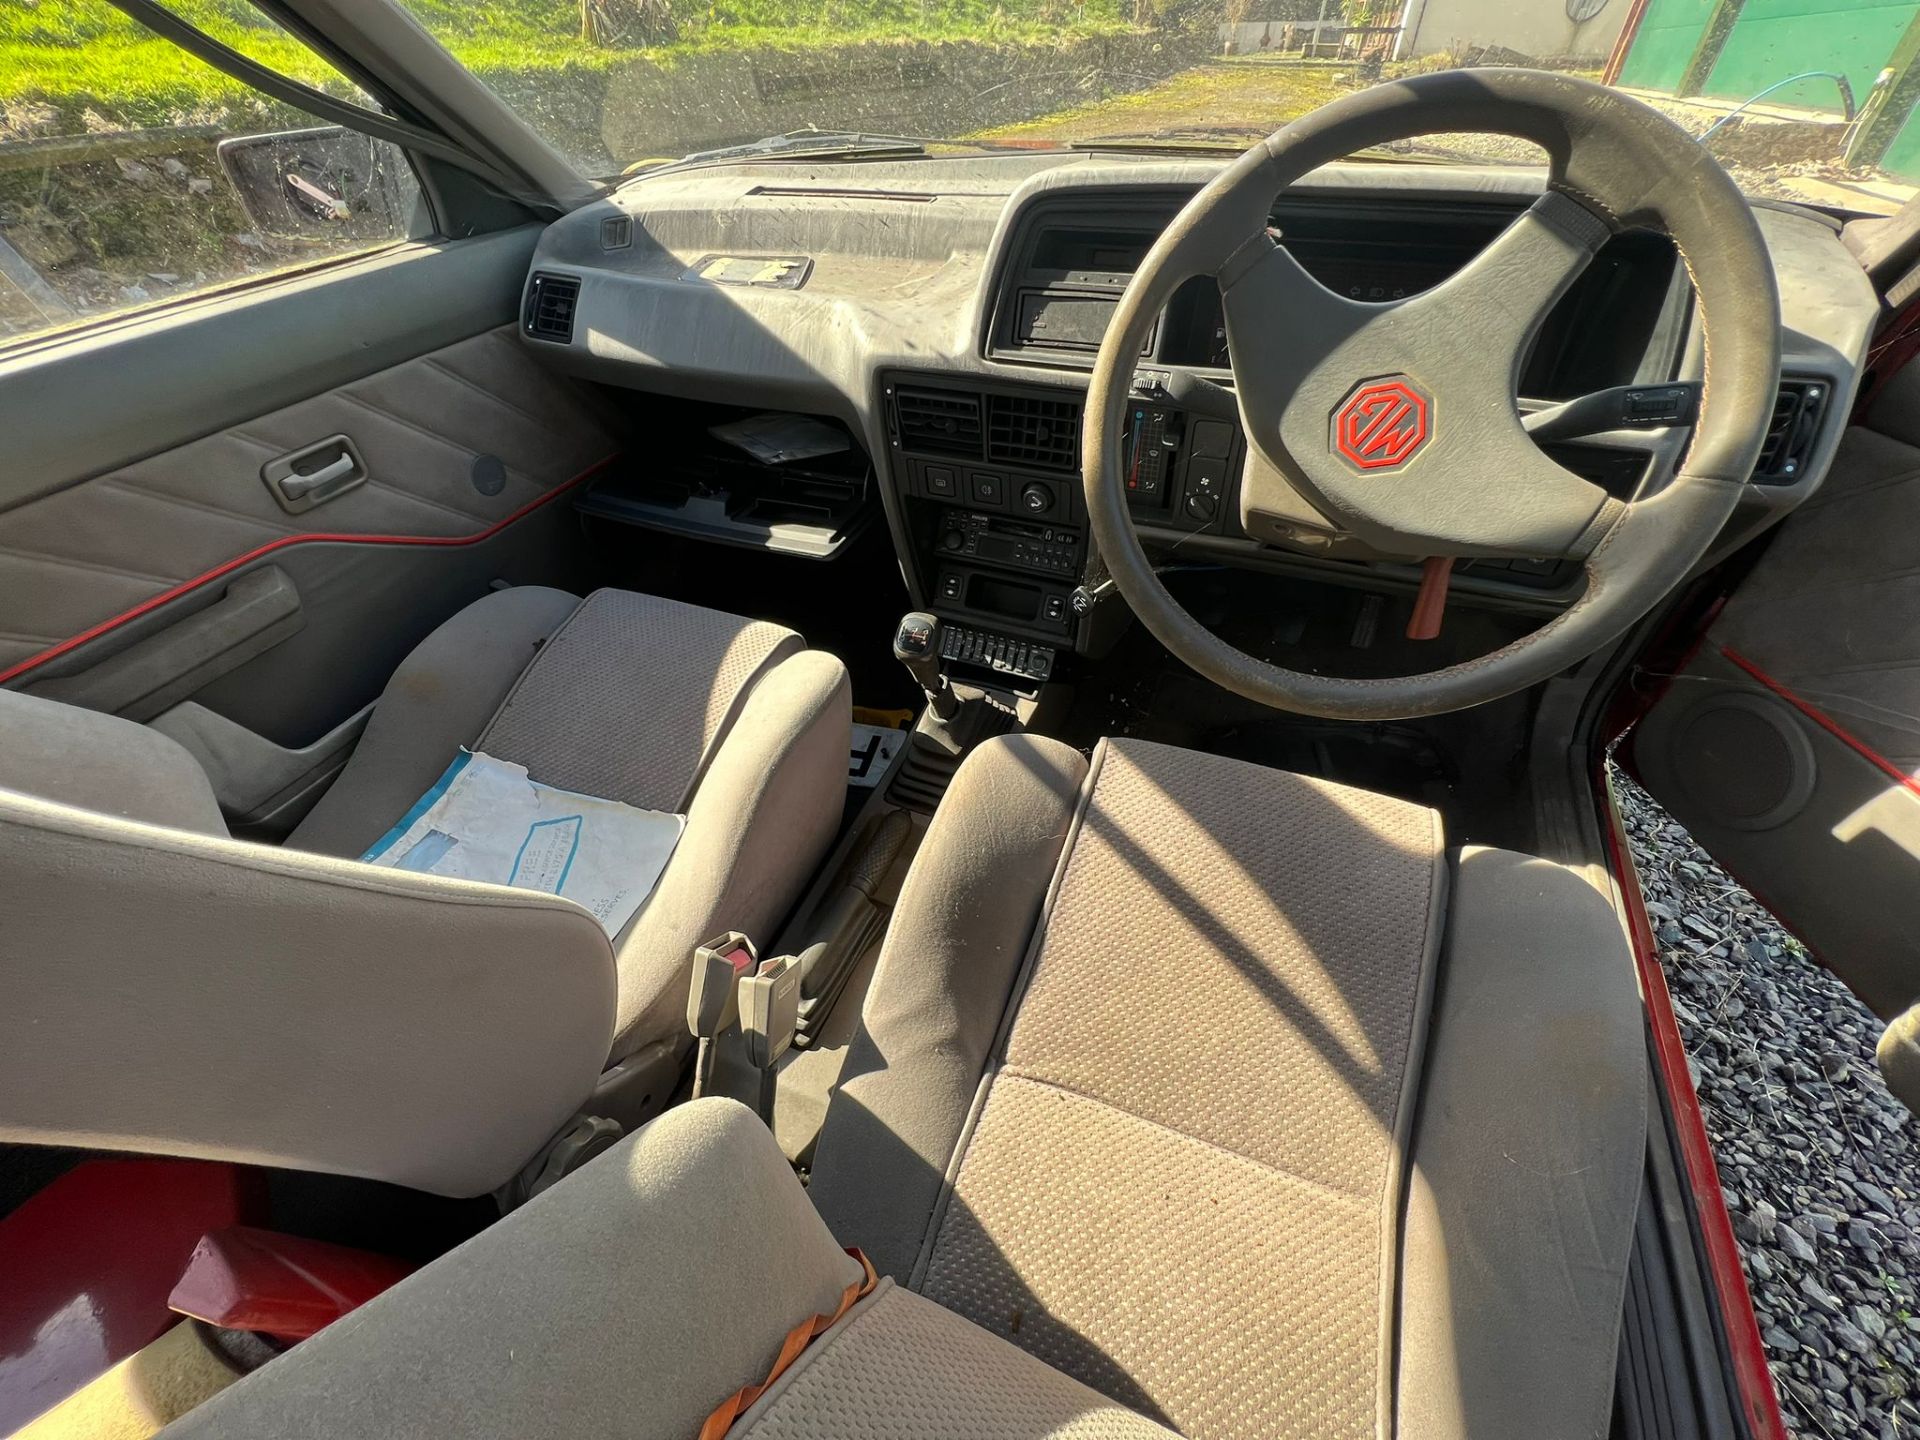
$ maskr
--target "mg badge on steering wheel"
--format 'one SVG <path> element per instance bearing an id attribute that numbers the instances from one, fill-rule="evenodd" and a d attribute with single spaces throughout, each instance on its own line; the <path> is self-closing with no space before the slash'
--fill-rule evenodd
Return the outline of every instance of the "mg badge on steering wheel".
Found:
<path id="1" fill-rule="evenodd" d="M 1352 466 L 1367 472 L 1388 469 L 1405 465 L 1425 446 L 1431 434 L 1432 402 L 1426 391 L 1405 374 L 1367 379 L 1359 384 L 1332 413 L 1332 448 Z"/>

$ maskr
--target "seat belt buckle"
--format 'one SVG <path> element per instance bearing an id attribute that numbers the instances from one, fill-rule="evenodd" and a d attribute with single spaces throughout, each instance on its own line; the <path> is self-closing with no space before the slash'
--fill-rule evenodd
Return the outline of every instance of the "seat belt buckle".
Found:
<path id="1" fill-rule="evenodd" d="M 696 947 L 687 1012 L 688 1025 L 693 1038 L 710 1041 L 734 1021 L 737 1014 L 737 983 L 742 976 L 752 973 L 758 962 L 757 950 L 748 937 L 738 932 L 727 932 Z"/>
<path id="2" fill-rule="evenodd" d="M 737 988 L 740 978 L 752 971 L 757 963 L 757 953 L 751 939 L 739 932 L 727 932 L 695 948 L 687 1013 L 688 1027 L 697 1042 L 691 1093 L 697 1098 L 710 1092 L 715 1061 L 714 1040 L 738 1017 Z"/>
<path id="3" fill-rule="evenodd" d="M 754 973 L 742 976 L 738 982 L 738 1016 L 748 1063 L 763 1072 L 770 1071 L 791 1046 L 797 1027 L 802 975 L 800 960 L 787 954 L 762 962 Z"/>

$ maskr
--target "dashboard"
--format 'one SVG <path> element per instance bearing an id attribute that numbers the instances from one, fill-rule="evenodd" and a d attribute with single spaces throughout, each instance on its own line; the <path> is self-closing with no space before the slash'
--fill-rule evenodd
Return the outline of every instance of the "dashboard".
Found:
<path id="1" fill-rule="evenodd" d="M 989 353 L 1010 360 L 1090 366 L 1122 290 L 1178 207 L 1146 201 L 1119 210 L 1086 208 L 1071 201 L 1037 204 L 1024 213 L 1011 238 L 1009 264 L 995 293 Z M 1602 250 L 1547 321 L 1519 382 L 1522 396 L 1554 402 L 1636 379 L 1670 379 L 1686 319 L 1686 287 L 1675 284 L 1676 256 L 1662 236 L 1630 234 L 1617 237 Z M 1456 273 L 1497 236 L 1519 207 L 1287 197 L 1272 212 L 1272 227 L 1312 277 L 1338 294 L 1368 303 L 1397 300 L 1428 290 Z M 1230 365 L 1219 293 L 1211 280 L 1194 279 L 1181 288 L 1156 327 L 1142 360 L 1223 376 Z"/>
<path id="2" fill-rule="evenodd" d="M 522 332 L 545 360 L 574 374 L 653 394 L 819 417 L 844 426 L 871 465 L 870 488 L 850 492 L 883 514 L 914 601 L 949 620 L 963 659 L 1037 683 L 1067 651 L 1098 648 L 1095 622 L 1073 603 L 1091 561 L 1078 472 L 1086 379 L 1117 299 L 1160 230 L 1220 166 L 1217 162 L 1048 152 L 900 161 L 715 166 L 642 179 L 550 226 L 531 264 Z M 1367 553 L 1341 534 L 1307 525 L 1288 542 L 1256 541 L 1239 525 L 1238 486 L 1248 449 L 1236 418 L 1183 401 L 1183 380 L 1230 377 L 1219 295 L 1209 279 L 1178 290 L 1141 353 L 1123 442 L 1130 509 L 1148 547 L 1367 588 L 1408 588 L 1418 580 L 1415 562 Z M 1320 283 L 1356 299 L 1387 300 L 1429 288 L 1456 272 L 1541 192 L 1540 171 L 1352 163 L 1320 170 L 1278 200 L 1271 225 Z M 1872 291 L 1825 216 L 1756 202 L 1783 303 L 1782 384 L 1767 447 L 1722 548 L 1741 543 L 1813 492 L 1832 457 L 1878 310 Z M 1618 385 L 1655 385 L 1700 377 L 1705 349 L 1684 272 L 1664 237 L 1634 232 L 1612 238 L 1543 324 L 1518 379 L 1523 409 Z M 1548 447 L 1558 461 L 1624 499 L 1665 483 L 1687 440 L 1677 427 Z M 1579 595 L 1582 573 L 1566 561 L 1479 559 L 1455 569 L 1455 602 L 1550 615 Z M 734 543 L 781 543 L 758 530 Z"/>

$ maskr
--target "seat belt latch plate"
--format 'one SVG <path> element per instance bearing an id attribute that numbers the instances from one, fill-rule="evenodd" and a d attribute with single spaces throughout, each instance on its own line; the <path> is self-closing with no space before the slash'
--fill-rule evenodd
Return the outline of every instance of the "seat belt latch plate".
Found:
<path id="1" fill-rule="evenodd" d="M 742 977 L 738 983 L 739 1018 L 749 1064 L 763 1071 L 771 1069 L 792 1044 L 797 1025 L 802 975 L 799 959 L 788 954 L 763 962 L 756 973 Z"/>

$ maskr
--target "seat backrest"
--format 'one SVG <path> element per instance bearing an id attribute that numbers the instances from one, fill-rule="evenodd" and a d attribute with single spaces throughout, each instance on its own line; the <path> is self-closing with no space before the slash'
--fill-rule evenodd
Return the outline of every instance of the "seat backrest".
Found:
<path id="1" fill-rule="evenodd" d="M 476 747 L 500 757 L 538 766 L 541 782 L 650 809 L 684 812 L 721 738 L 728 732 L 760 676 L 806 647 L 800 634 L 773 623 L 630 591 L 603 589 L 593 592 L 547 642 L 484 729 Z"/>
<path id="2" fill-rule="evenodd" d="M 1403 801 L 1165 746 L 1113 741 L 1103 746 L 994 1071 L 911 1283 L 931 1298 L 1193 1438 L 1360 1434 L 1388 1420 L 1392 1342 L 1391 1238 L 1448 872 L 1438 816 Z M 1153 1295 L 1151 1314 L 1131 1314 L 1130 1296 Z"/>
<path id="3" fill-rule="evenodd" d="M 6 896 L 0 984 L 0 1140 L 170 1154 L 365 1176 L 444 1194 L 473 1195 L 503 1184 L 587 1097 L 604 1063 L 612 1031 L 614 968 L 609 940 L 586 910 L 555 897 L 404 872 L 229 839 L 205 778 L 185 751 L 142 726 L 3 691 L 0 695 L 0 893 Z"/>
<path id="4" fill-rule="evenodd" d="M 194 1410 L 163 1432 L 163 1440 L 319 1440 L 374 1433 L 389 1440 L 549 1440 L 618 1434 L 624 1440 L 692 1440 L 754 1398 L 724 1432 L 732 1440 L 836 1440 L 849 1436 L 911 1436 L 918 1440 L 1175 1440 L 1175 1436 L 888 1280 L 871 1286 L 856 1260 L 837 1248 L 766 1128 L 738 1103 L 711 1097 L 677 1107 L 487 1230 Z"/>
<path id="5" fill-rule="evenodd" d="M 12 790 L 107 815 L 218 836 L 228 833 L 208 776 L 191 754 L 175 740 L 150 727 L 77 707 L 0 688 L 0 790 Z"/>
<path id="6" fill-rule="evenodd" d="M 860 1244 L 904 1285 L 1193 1438 L 1603 1433 L 1644 1149 L 1645 1054 L 1630 956 L 1612 911 L 1594 889 L 1566 868 L 1491 850 L 1450 858 L 1435 813 L 1399 800 L 1222 758 L 1129 740 L 1103 742 L 1089 767 L 1057 743 L 1025 737 L 988 742 L 963 764 L 907 879 L 818 1148 L 810 1194 L 843 1243 Z"/>
<path id="7" fill-rule="evenodd" d="M 495 1440 L 617 1435 L 626 1440 L 690 1440 L 722 1399 L 765 1376 L 794 1324 L 831 1310 L 862 1268 L 835 1245 L 762 1123 L 738 1103 L 710 1097 L 670 1111 L 475 1237 L 186 1415 L 164 1432 L 168 1440 L 380 1436 L 395 1440 Z"/>

